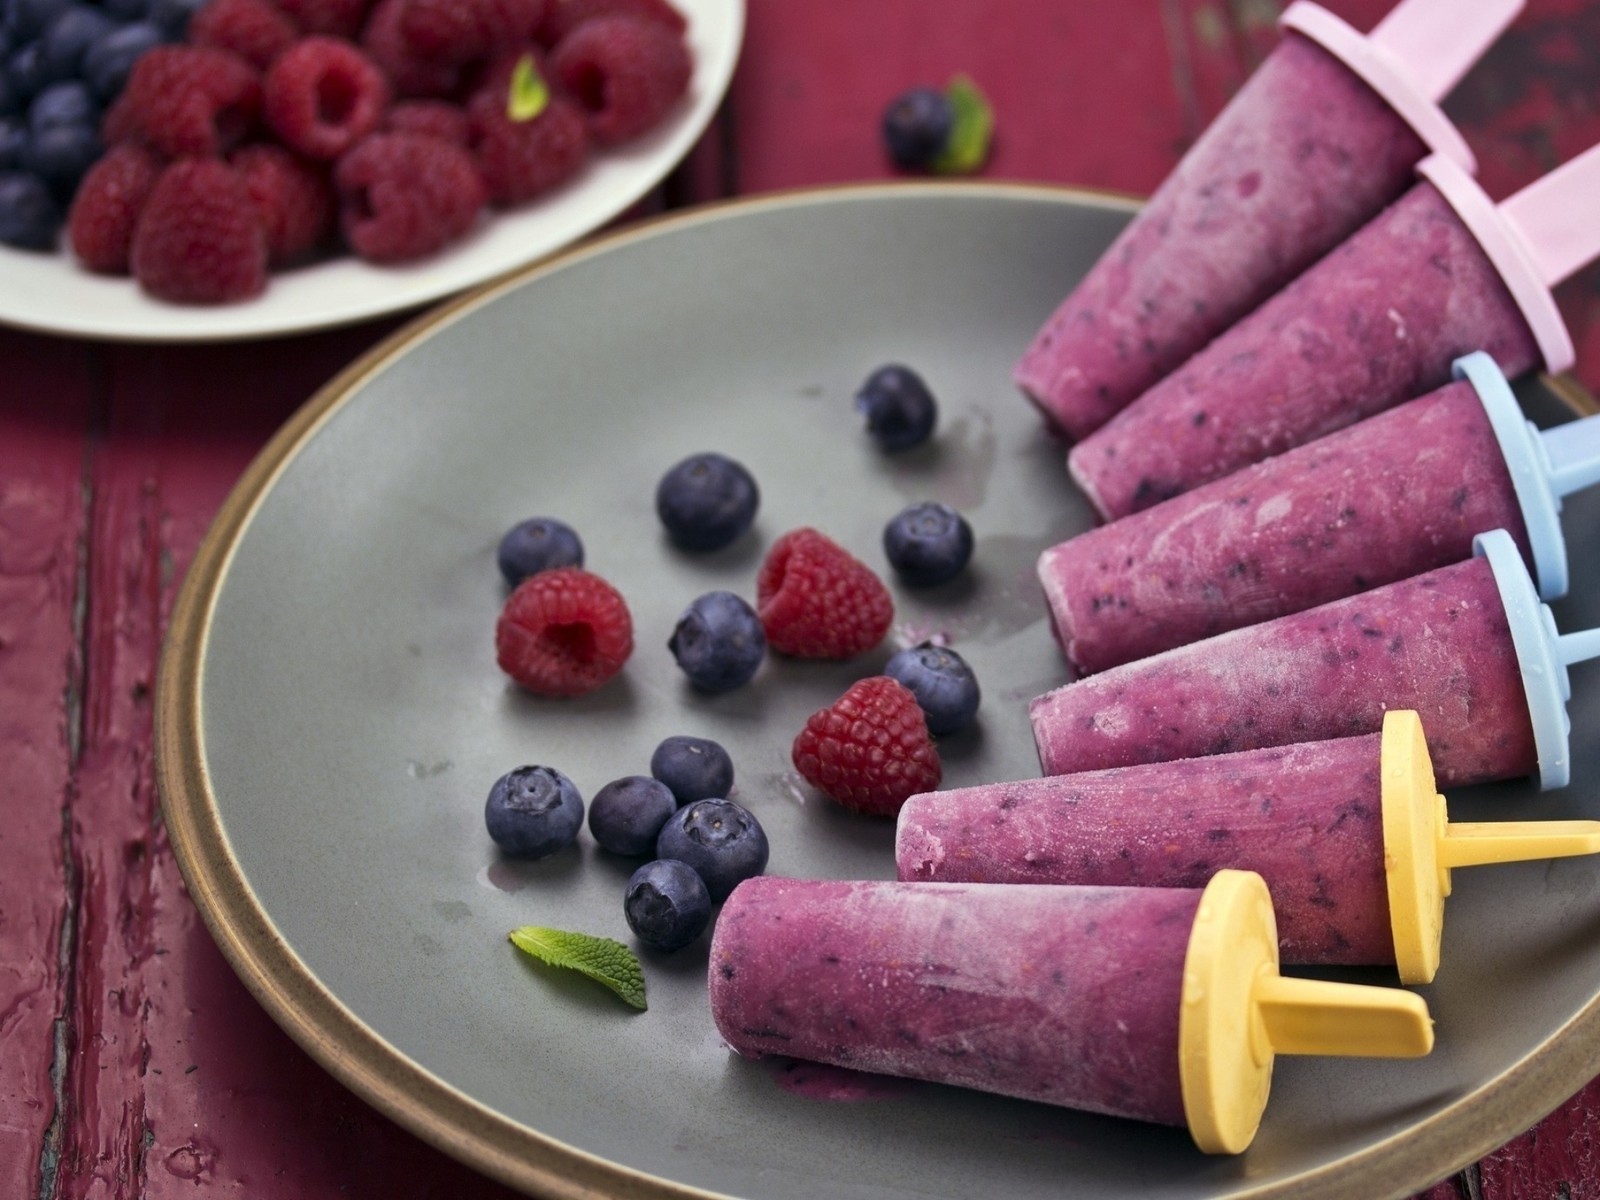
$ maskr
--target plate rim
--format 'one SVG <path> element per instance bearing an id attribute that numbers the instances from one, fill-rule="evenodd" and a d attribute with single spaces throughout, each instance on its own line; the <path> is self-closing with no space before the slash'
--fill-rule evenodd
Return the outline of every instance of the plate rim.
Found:
<path id="1" fill-rule="evenodd" d="M 421 1066 L 375 1032 L 324 985 L 294 950 L 258 899 L 231 848 L 205 765 L 200 692 L 212 618 L 236 548 L 283 471 L 364 383 L 419 343 L 500 296 L 593 257 L 696 226 L 774 210 L 915 196 L 1055 202 L 1133 209 L 1143 201 L 1124 192 L 1026 182 L 930 180 L 834 184 L 719 201 L 644 219 L 525 264 L 432 308 L 382 339 L 315 392 L 280 427 L 230 490 L 194 554 L 169 618 L 158 669 L 153 728 L 154 766 L 165 826 L 178 868 L 206 927 L 236 975 L 280 1027 L 330 1074 L 396 1123 L 471 1168 L 520 1191 L 567 1200 L 658 1198 L 724 1200 L 722 1194 L 661 1178 L 615 1163 L 511 1120 Z M 1591 1062 L 1600 1056 L 1599 993 L 1569 1020 L 1549 1033 L 1525 1058 L 1447 1108 L 1346 1158 L 1288 1179 L 1232 1191 L 1233 1200 L 1283 1200 L 1310 1196 L 1363 1200 L 1379 1195 L 1407 1196 L 1478 1160 L 1539 1121 L 1592 1080 Z M 1570 375 L 1543 378 L 1544 385 L 1577 414 L 1600 411 L 1594 396 Z M 1485 1105 L 1486 1088 L 1502 1101 Z"/>
<path id="2" fill-rule="evenodd" d="M 384 266 L 344 255 L 351 263 L 374 273 L 374 285 L 380 289 L 375 299 L 342 312 L 300 315 L 272 310 L 251 320 L 248 306 L 260 295 L 241 305 L 192 305 L 151 300 L 152 311 L 171 314 L 171 321 L 146 319 L 122 326 L 96 317 L 93 303 L 83 306 L 83 318 L 39 318 L 26 309 L 0 315 L 0 326 L 36 334 L 93 339 L 115 344 L 146 345 L 224 344 L 294 337 L 418 311 L 491 284 L 577 245 L 626 215 L 686 161 L 720 117 L 740 61 L 748 23 L 748 0 L 714 0 L 728 8 L 727 39 L 718 42 L 719 52 L 710 62 L 711 72 L 702 77 L 698 61 L 692 84 L 704 86 L 704 98 L 693 101 L 681 127 L 672 131 L 660 168 L 644 172 L 599 206 L 600 220 L 540 250 L 515 252 L 500 264 L 460 280 L 424 283 L 414 290 L 400 289 L 390 297 L 382 294 Z M 86 274 L 72 259 L 63 224 L 60 244 L 53 256 L 65 270 Z M 412 263 L 394 264 L 404 271 L 418 269 L 431 274 L 439 256 L 430 256 Z M 540 200 L 513 211 L 489 216 L 513 217 L 539 210 Z M 103 281 L 115 285 L 132 283 L 124 276 Z M 316 267 L 338 262 L 337 258 L 311 264 Z M 193 328 L 180 328 L 187 321 L 199 323 Z M 33 254 L 1 246 L 5 252 Z"/>

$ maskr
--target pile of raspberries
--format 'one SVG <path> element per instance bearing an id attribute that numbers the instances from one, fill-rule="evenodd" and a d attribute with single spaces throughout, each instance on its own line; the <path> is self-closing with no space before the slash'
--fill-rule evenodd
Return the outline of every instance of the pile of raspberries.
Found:
<path id="1" fill-rule="evenodd" d="M 121 97 L 105 114 L 101 133 L 108 151 L 83 179 L 69 212 L 68 235 L 74 254 L 90 271 L 134 275 L 146 293 L 169 302 L 203 304 L 243 300 L 265 289 L 269 269 L 308 261 L 342 246 L 375 263 L 398 263 L 429 256 L 468 233 L 487 207 L 521 206 L 576 174 L 591 149 L 634 139 L 660 121 L 686 91 L 692 70 L 683 15 L 662 0 L 210 0 L 190 21 L 187 44 L 154 48 L 138 60 Z"/>

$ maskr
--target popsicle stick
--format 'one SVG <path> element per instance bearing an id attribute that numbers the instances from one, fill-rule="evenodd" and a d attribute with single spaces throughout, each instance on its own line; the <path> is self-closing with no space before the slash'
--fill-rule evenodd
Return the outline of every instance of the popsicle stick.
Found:
<path id="1" fill-rule="evenodd" d="M 1499 204 L 1499 213 L 1518 232 L 1542 280 L 1552 288 L 1600 255 L 1600 221 L 1596 221 L 1593 199 L 1600 190 L 1600 144 L 1587 150 Z"/>
<path id="2" fill-rule="evenodd" d="M 1600 626 L 1593 629 L 1568 633 L 1555 639 L 1555 653 L 1560 661 L 1568 666 L 1600 656 Z"/>
<path id="3" fill-rule="evenodd" d="M 1600 853 L 1600 822 L 1588 820 L 1565 821 L 1449 823 L 1438 844 L 1439 865 L 1449 868 Z"/>
<path id="4" fill-rule="evenodd" d="M 1600 482 L 1600 414 L 1596 414 L 1539 433 L 1539 438 L 1545 453 L 1551 490 L 1558 496 L 1565 496 Z"/>
<path id="5" fill-rule="evenodd" d="M 1368 39 L 1403 64 L 1419 91 L 1435 102 L 1444 97 L 1523 8 L 1523 0 L 1403 0 L 1372 29 Z"/>
<path id="6" fill-rule="evenodd" d="M 1252 994 L 1272 1049 L 1280 1054 L 1351 1056 L 1416 1057 L 1429 1053 L 1433 1043 L 1433 1029 L 1426 1005 L 1420 997 L 1402 990 L 1271 975 L 1258 975 Z"/>

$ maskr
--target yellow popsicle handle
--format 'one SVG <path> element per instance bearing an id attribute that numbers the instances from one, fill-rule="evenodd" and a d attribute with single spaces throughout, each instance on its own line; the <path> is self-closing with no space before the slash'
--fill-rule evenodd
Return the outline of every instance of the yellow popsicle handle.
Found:
<path id="1" fill-rule="evenodd" d="M 1600 821 L 1570 820 L 1529 822 L 1446 823 L 1438 848 L 1439 864 L 1446 869 L 1469 866 L 1600 853 Z"/>
<path id="2" fill-rule="evenodd" d="M 1433 1044 L 1433 1027 L 1423 998 L 1396 988 L 1363 986 L 1278 976 L 1261 976 L 1253 992 L 1271 1049 L 1280 1054 L 1343 1056 L 1416 1057 L 1428 1054 Z"/>
<path id="3" fill-rule="evenodd" d="M 1272 901 L 1264 880 L 1255 872 L 1227 869 L 1215 873 L 1201 896 L 1186 951 L 1179 1019 L 1179 1070 L 1186 1122 L 1198 1147 L 1208 1153 L 1241 1153 L 1253 1139 L 1266 1105 L 1276 1053 L 1411 1057 L 1427 1053 L 1432 1044 L 1432 1025 L 1422 998 L 1396 989 L 1279 977 L 1278 938 Z"/>

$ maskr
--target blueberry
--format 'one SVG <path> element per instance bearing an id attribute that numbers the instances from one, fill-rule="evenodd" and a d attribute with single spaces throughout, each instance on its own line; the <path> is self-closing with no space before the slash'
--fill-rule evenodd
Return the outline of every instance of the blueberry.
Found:
<path id="1" fill-rule="evenodd" d="M 652 853 L 661 828 L 677 809 L 677 802 L 670 789 L 662 782 L 647 776 L 629 776 L 608 783 L 594 795 L 589 805 L 588 826 L 595 840 L 602 848 L 619 855 L 637 856 Z"/>
<path id="2" fill-rule="evenodd" d="M 883 536 L 884 553 L 898 575 L 910 587 L 930 587 L 946 582 L 961 572 L 970 560 L 974 546 L 973 532 L 965 519 L 954 508 L 935 502 L 921 502 L 907 507 L 886 525 Z"/>
<path id="3" fill-rule="evenodd" d="M 5 24 L 18 41 L 24 41 L 39 38 L 54 20 L 70 6 L 70 0 L 5 0 L 4 8 Z"/>
<path id="4" fill-rule="evenodd" d="M 148 19 L 161 30 L 168 40 L 180 41 L 186 36 L 189 20 L 195 12 L 210 0 L 152 0 L 148 9 Z"/>
<path id="5" fill-rule="evenodd" d="M 954 123 L 954 112 L 948 97 L 935 89 L 920 87 L 903 92 L 890 103 L 883 116 L 883 134 L 891 159 L 900 167 L 914 170 L 927 167 L 946 149 Z"/>
<path id="6" fill-rule="evenodd" d="M 718 549 L 733 542 L 752 525 L 759 503 L 759 490 L 751 473 L 739 463 L 718 453 L 703 453 L 690 456 L 675 465 L 660 480 L 656 495 L 656 509 L 674 542 L 685 549 L 705 551 Z"/>
<path id="7" fill-rule="evenodd" d="M 10 79 L 9 72 L 0 65 L 0 116 L 15 114 L 24 107 L 23 99 Z M 0 50 L 0 64 L 3 63 L 9 52 Z"/>
<path id="8" fill-rule="evenodd" d="M 32 41 L 21 46 L 9 57 L 6 70 L 17 103 L 24 104 L 49 84 L 62 77 L 51 73 L 42 42 Z"/>
<path id="9" fill-rule="evenodd" d="M 698 597 L 681 615 L 668 642 L 668 647 L 680 667 L 696 687 L 711 692 L 727 691 L 748 682 L 758 670 L 766 651 L 766 636 L 757 613 L 740 596 L 724 591 L 714 591 Z"/>
<path id="10" fill-rule="evenodd" d="M 645 864 L 636 870 L 627 884 L 624 902 L 624 914 L 629 926 L 642 942 L 658 950 L 675 951 L 689 944 L 699 937 L 711 920 L 712 902 L 704 882 L 692 868 L 680 861 L 658 859 Z"/>
<path id="11" fill-rule="evenodd" d="M 876 369 L 862 385 L 855 397 L 855 408 L 866 417 L 868 432 L 881 449 L 892 452 L 907 449 L 923 442 L 932 434 L 937 418 L 937 407 L 933 396 L 920 376 L 905 365 L 889 364 Z"/>
<path id="12" fill-rule="evenodd" d="M 514 587 L 530 576 L 543 571 L 564 566 L 582 566 L 584 562 L 584 548 L 578 535 L 570 526 L 554 518 L 536 517 L 517 524 L 504 535 L 499 544 L 497 558 L 499 568 L 508 583 Z"/>
<path id="13" fill-rule="evenodd" d="M 666 784 L 680 805 L 707 798 L 726 798 L 733 787 L 734 766 L 726 750 L 715 741 L 691 736 L 672 736 L 663 740 L 654 751 L 650 763 L 651 775 Z"/>
<path id="14" fill-rule="evenodd" d="M 79 181 L 91 165 L 101 157 L 103 148 L 93 127 L 81 125 L 65 125 L 49 128 L 33 136 L 23 153 L 23 167 L 41 178 L 56 196 L 63 201 L 69 200 Z"/>
<path id="15" fill-rule="evenodd" d="M 116 28 L 116 23 L 99 9 L 77 3 L 58 15 L 48 28 L 42 40 L 44 55 L 50 72 L 58 78 L 72 78 L 80 72 L 85 53 L 90 46 Z"/>
<path id="16" fill-rule="evenodd" d="M 35 176 L 22 172 L 0 172 L 0 243 L 30 249 L 51 249 L 62 220 L 61 213 L 46 184 Z"/>
<path id="17" fill-rule="evenodd" d="M 28 107 L 28 122 L 31 133 L 36 137 L 53 128 L 69 126 L 83 126 L 91 129 L 98 124 L 99 106 L 87 86 L 79 80 L 67 80 L 49 85 L 36 96 Z"/>
<path id="18" fill-rule="evenodd" d="M 82 75 L 101 99 L 108 102 L 116 97 L 123 89 L 136 61 L 146 52 L 164 41 L 162 33 L 155 25 L 140 21 L 119 27 L 90 45 L 83 58 Z"/>
<path id="19" fill-rule="evenodd" d="M 657 841 L 656 852 L 659 858 L 678 860 L 688 865 L 702 878 L 713 901 L 720 902 L 743 880 L 761 874 L 767 863 L 769 852 L 767 837 L 756 818 L 740 804 L 724 799 L 703 799 L 683 807 L 665 824 Z"/>
<path id="20" fill-rule="evenodd" d="M 24 121 L 12 116 L 0 117 L 0 171 L 13 171 L 20 168 L 23 152 L 28 142 L 28 133 Z"/>
<path id="21" fill-rule="evenodd" d="M 485 816 L 489 835 L 507 855 L 524 858 L 542 858 L 569 845 L 574 841 L 583 821 L 584 803 L 573 782 L 556 769 L 542 766 L 522 766 L 501 777 L 493 785 L 486 804 Z"/>
<path id="22" fill-rule="evenodd" d="M 929 732 L 940 735 L 956 732 L 971 721 L 979 707 L 981 696 L 977 679 L 969 664 L 954 650 L 924 642 L 894 654 L 885 666 L 884 673 L 902 684 L 913 693 L 924 713 Z"/>

